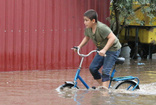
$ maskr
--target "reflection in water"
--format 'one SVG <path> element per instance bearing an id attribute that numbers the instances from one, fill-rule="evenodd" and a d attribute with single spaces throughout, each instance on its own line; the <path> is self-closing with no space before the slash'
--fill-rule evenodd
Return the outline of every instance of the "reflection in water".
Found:
<path id="1" fill-rule="evenodd" d="M 99 104 L 106 103 L 110 103 L 109 97 L 110 99 L 110 95 L 109 91 L 98 90 L 90 89 L 89 90 L 83 89 L 72 89 L 61 91 L 60 92 L 57 88 L 56 90 L 58 91 L 59 97 L 66 98 L 70 98 L 74 100 L 77 104 L 78 105 L 80 105 L 84 103 L 84 104 L 88 105 L 92 104 L 93 105 L 97 105 L 97 101 L 98 103 Z"/>

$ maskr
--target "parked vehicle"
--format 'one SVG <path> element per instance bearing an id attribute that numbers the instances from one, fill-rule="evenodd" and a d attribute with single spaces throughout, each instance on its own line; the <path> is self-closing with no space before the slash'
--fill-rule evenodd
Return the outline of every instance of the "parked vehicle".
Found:
<path id="1" fill-rule="evenodd" d="M 119 39 L 122 44 L 127 43 L 129 44 L 127 45 L 131 48 L 130 57 L 133 58 L 137 58 L 138 54 L 141 58 L 147 58 L 148 54 L 150 58 L 152 58 L 152 54 L 155 53 L 156 53 L 156 21 L 153 21 L 151 24 L 150 21 L 151 21 L 149 17 L 148 17 L 146 13 L 144 14 L 140 11 L 142 10 L 139 10 L 135 12 L 136 17 L 140 20 L 144 21 L 144 23 L 145 24 L 141 25 L 134 21 L 135 22 L 132 22 L 122 30 L 120 36 L 119 34 Z M 140 6 L 138 4 L 134 4 L 133 8 L 136 8 Z M 156 20 L 156 17 L 153 19 Z"/>

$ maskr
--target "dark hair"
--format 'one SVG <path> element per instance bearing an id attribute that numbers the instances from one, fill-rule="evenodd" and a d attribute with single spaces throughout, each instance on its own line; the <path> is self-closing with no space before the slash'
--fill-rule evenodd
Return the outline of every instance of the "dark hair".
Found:
<path id="1" fill-rule="evenodd" d="M 95 20 L 96 23 L 98 20 L 98 15 L 96 11 L 92 9 L 89 10 L 84 13 L 84 16 L 88 17 L 90 20 L 96 19 Z"/>

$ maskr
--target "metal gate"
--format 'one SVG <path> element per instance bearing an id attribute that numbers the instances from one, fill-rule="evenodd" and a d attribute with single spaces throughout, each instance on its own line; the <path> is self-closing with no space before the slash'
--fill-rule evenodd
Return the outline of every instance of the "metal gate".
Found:
<path id="1" fill-rule="evenodd" d="M 73 68 L 77 67 L 80 59 L 77 54 L 69 49 L 75 45 L 78 45 L 84 36 L 83 14 L 86 10 L 90 9 L 94 9 L 98 12 L 99 16 L 99 20 L 108 24 L 106 19 L 109 15 L 109 6 L 110 0 L 0 0 L 0 71 L 4 71 L 27 70 L 43 70 L 62 69 Z M 89 44 L 81 52 L 86 53 L 95 48 L 90 41 Z M 85 61 L 83 67 L 87 67 L 93 58 L 93 54 Z"/>

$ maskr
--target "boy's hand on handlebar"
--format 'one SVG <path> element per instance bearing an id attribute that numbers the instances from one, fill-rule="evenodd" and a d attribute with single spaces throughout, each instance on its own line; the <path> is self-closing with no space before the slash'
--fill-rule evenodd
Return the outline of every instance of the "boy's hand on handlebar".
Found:
<path id="1" fill-rule="evenodd" d="M 79 48 L 80 50 L 80 47 L 79 46 L 75 46 L 72 48 L 76 53 Z"/>
<path id="2" fill-rule="evenodd" d="M 99 53 L 100 56 L 104 56 L 105 58 L 106 54 L 105 55 L 106 51 L 104 50 L 100 50 Z"/>

